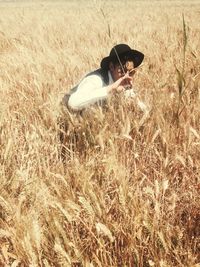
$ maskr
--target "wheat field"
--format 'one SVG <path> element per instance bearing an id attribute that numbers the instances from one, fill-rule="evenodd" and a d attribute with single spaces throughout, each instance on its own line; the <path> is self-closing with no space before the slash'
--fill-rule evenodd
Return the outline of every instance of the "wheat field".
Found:
<path id="1" fill-rule="evenodd" d="M 172 267 L 176 266 L 189 267 L 200 267 L 200 83 L 200 1 L 83 1 L 30 1 L 0 2 L 0 207 L 0 266 L 23 267 L 49 266 L 96 267 L 126 267 Z M 100 60 L 109 54 L 111 48 L 118 43 L 126 43 L 145 54 L 145 59 L 142 67 L 138 69 L 134 83 L 139 99 L 146 105 L 142 108 L 133 100 L 127 101 L 121 97 L 111 99 L 107 109 L 92 108 L 81 117 L 74 114 L 69 114 L 60 105 L 63 95 L 88 72 L 99 67 Z"/>

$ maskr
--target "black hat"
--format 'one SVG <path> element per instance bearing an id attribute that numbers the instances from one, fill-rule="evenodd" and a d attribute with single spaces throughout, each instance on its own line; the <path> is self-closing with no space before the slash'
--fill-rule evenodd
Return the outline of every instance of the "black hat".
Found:
<path id="1" fill-rule="evenodd" d="M 119 56 L 120 60 L 123 60 L 124 57 L 127 56 L 129 60 L 133 60 L 135 68 L 139 66 L 142 62 L 144 58 L 144 54 L 136 50 L 131 49 L 128 45 L 124 44 L 118 44 L 111 49 L 110 54 L 108 57 L 103 58 L 100 65 L 102 69 L 109 69 L 109 63 L 112 61 L 117 61 L 118 59 L 117 55 Z"/>

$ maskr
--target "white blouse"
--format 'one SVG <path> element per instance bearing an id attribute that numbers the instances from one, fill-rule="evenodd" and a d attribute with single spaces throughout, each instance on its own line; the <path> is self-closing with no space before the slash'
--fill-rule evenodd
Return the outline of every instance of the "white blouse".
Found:
<path id="1" fill-rule="evenodd" d="M 107 98 L 108 96 L 108 86 L 106 85 L 105 84 L 103 80 L 99 75 L 94 74 L 86 77 L 82 80 L 78 86 L 77 90 L 70 96 L 68 103 L 69 107 L 73 109 L 74 110 L 80 110 Z M 125 96 L 130 97 L 134 97 L 135 95 L 133 89 L 129 89 L 131 90 L 127 90 L 124 92 Z M 113 83 L 114 82 L 111 75 L 110 71 L 108 71 L 109 83 L 109 85 Z"/>

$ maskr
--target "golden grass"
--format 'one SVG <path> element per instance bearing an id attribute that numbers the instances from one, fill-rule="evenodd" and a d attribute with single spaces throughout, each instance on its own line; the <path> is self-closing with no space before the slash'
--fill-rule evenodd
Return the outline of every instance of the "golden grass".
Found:
<path id="1" fill-rule="evenodd" d="M 200 63 L 200 31 L 199 25 L 200 5 L 199 1 L 129 1 L 111 1 L 107 3 L 101 1 L 81 2 L 34 2 L 0 3 L 0 142 L 1 146 L 0 161 L 0 266 L 7 266 L 132 266 L 165 266 L 200 266 L 200 210 L 200 179 L 200 97 L 199 93 Z M 67 115 L 60 109 L 60 102 L 64 94 L 87 72 L 98 67 L 102 57 L 108 54 L 112 45 L 124 42 L 145 53 L 144 65 L 138 71 L 135 82 L 141 99 L 147 104 L 147 110 L 141 110 L 135 101 L 127 102 L 122 99 L 113 99 L 107 110 L 94 109 L 84 116 L 81 120 L 72 115 L 73 128 L 70 122 L 68 139 L 75 145 L 70 160 L 61 158 L 62 145 L 59 139 L 60 127 L 58 121 L 69 122 Z M 183 26 L 182 13 L 185 19 L 187 38 L 185 61 L 185 68 L 182 79 L 178 73 L 182 72 L 183 60 Z M 103 8 L 107 21 L 102 16 L 101 8 Z M 108 36 L 108 23 L 111 30 L 111 37 Z M 182 82 L 181 95 L 179 92 L 180 82 Z"/>

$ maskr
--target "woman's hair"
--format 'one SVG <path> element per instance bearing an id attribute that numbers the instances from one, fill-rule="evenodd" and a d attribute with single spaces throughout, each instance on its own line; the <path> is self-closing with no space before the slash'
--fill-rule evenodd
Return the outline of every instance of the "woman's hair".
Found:
<path id="1" fill-rule="evenodd" d="M 116 65 L 120 65 L 120 62 L 121 62 L 122 66 L 123 65 L 127 62 L 125 61 L 133 61 L 133 58 L 128 54 L 126 54 L 119 57 L 119 59 L 118 58 L 116 57 L 112 59 L 112 64 L 113 62 L 114 66 Z M 119 63 L 119 60 L 120 58 L 120 61 Z"/>

